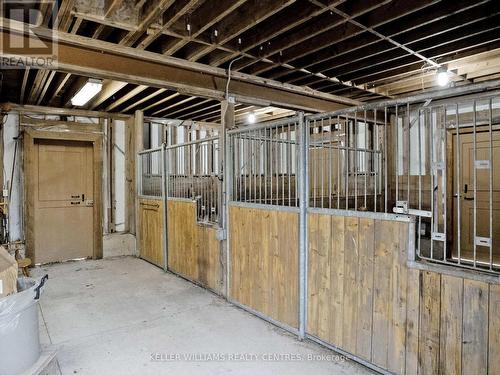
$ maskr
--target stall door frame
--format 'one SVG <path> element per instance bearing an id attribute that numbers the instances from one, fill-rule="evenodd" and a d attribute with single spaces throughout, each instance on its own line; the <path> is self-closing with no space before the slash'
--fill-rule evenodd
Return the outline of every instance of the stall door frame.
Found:
<path id="1" fill-rule="evenodd" d="M 102 135 L 97 133 L 48 131 L 27 129 L 23 132 L 25 200 L 24 204 L 25 216 L 24 230 L 25 228 L 26 256 L 32 258 L 36 262 L 35 234 L 34 230 L 35 222 L 35 212 L 34 208 L 35 190 L 35 169 L 34 160 L 36 149 L 35 144 L 36 140 L 71 141 L 77 141 L 86 142 L 92 144 L 93 153 L 93 193 L 94 197 L 93 214 L 93 250 L 92 259 L 101 259 L 103 255 L 102 198 L 102 154 L 103 150 L 102 141 Z"/>

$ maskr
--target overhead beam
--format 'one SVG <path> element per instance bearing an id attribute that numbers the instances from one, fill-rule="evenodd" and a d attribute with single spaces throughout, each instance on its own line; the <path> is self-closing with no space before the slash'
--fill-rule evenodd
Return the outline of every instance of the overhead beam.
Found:
<path id="1" fill-rule="evenodd" d="M 59 52 L 57 70 L 92 77 L 121 81 L 154 87 L 175 90 L 185 94 L 221 100 L 226 97 L 227 72 L 222 69 L 144 51 L 138 51 L 134 49 L 71 34 L 59 32 L 57 33 Z M 265 106 L 272 106 L 311 111 L 324 111 L 359 104 L 357 101 L 316 91 L 309 89 L 265 79 L 241 73 L 233 73 L 228 92 L 240 102 Z M 2 23 L 3 27 L 0 37 L 11 38 L 19 43 L 33 43 L 35 36 L 23 34 L 23 24 L 11 21 Z M 51 39 L 52 30 L 40 29 L 38 39 Z M 8 55 L 24 64 L 22 56 Z"/>
<path id="2" fill-rule="evenodd" d="M 31 105 L 21 105 L 13 103 L 0 103 L 0 109 L 1 109 L 23 113 L 50 115 L 71 116 L 88 117 L 98 118 L 99 117 L 105 118 L 127 119 L 132 116 L 118 113 L 110 113 L 98 111 L 92 111 L 75 108 L 62 108 L 41 106 Z"/>

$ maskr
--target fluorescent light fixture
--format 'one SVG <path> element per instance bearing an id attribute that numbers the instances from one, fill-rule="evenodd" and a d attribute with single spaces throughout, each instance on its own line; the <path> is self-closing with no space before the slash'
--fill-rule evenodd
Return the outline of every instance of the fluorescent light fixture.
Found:
<path id="1" fill-rule="evenodd" d="M 77 106 L 83 106 L 86 104 L 96 95 L 102 90 L 102 81 L 93 79 L 89 79 L 87 83 L 83 86 L 71 100 L 72 105 Z"/>
<path id="2" fill-rule="evenodd" d="M 444 69 L 439 69 L 437 73 L 437 77 L 436 77 L 438 85 L 442 87 L 448 85 L 449 81 L 449 77 L 448 72 Z"/>
<path id="3" fill-rule="evenodd" d="M 247 122 L 250 124 L 254 124 L 256 121 L 256 115 L 253 113 L 249 113 L 247 117 Z"/>

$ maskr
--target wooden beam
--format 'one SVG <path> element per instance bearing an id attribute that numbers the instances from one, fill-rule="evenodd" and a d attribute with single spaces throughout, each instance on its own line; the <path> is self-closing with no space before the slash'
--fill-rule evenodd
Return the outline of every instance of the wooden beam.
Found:
<path id="1" fill-rule="evenodd" d="M 104 16 L 105 18 L 109 17 L 118 10 L 122 6 L 123 2 L 123 0 L 105 0 L 105 9 Z"/>
<path id="2" fill-rule="evenodd" d="M 6 102 L 8 103 L 0 103 L 0 109 L 10 110 L 22 113 L 41 114 L 49 115 L 70 116 L 79 116 L 83 117 L 104 118 L 110 117 L 112 118 L 125 120 L 131 117 L 130 115 L 126 115 L 117 113 L 111 113 L 95 111 L 91 111 L 87 110 L 74 108 L 72 109 L 68 108 L 48 107 L 44 106 L 26 105 L 22 105 Z"/>
<path id="3" fill-rule="evenodd" d="M 103 87 L 100 93 L 95 96 L 86 106 L 89 109 L 94 109 L 97 107 L 120 90 L 127 85 L 127 83 L 118 81 L 108 80 L 103 80 Z"/>
<path id="4" fill-rule="evenodd" d="M 140 85 L 127 93 L 127 94 L 124 95 L 119 99 L 110 104 L 105 110 L 106 111 L 110 111 L 122 104 L 126 102 L 128 100 L 132 98 L 142 91 L 148 87 L 146 86 Z"/>
<path id="5" fill-rule="evenodd" d="M 197 48 L 190 52 L 186 58 L 190 61 L 195 61 L 215 49 L 217 45 L 222 45 L 249 29 L 253 27 L 293 3 L 296 0 L 249 0 L 236 12 L 230 14 L 214 27 L 217 30 L 218 36 L 214 36 L 214 45 L 206 47 Z"/>
<path id="6" fill-rule="evenodd" d="M 189 63 L 183 60 L 129 48 L 66 33 L 57 33 L 59 53 L 58 58 L 58 70 L 103 79 L 109 79 L 169 89 L 191 95 L 222 100 L 226 95 L 227 71 L 197 63 Z M 246 74 L 234 72 L 229 88 L 229 93 L 242 103 L 255 104 L 262 106 L 272 106 L 311 111 L 321 111 L 330 110 L 361 103 L 349 99 L 322 93 L 309 89 L 264 79 Z M 33 36 L 22 34 L 23 27 L 22 23 L 10 22 L 0 33 L 2 37 L 16 39 L 20 43 L 30 43 Z M 40 29 L 38 36 L 42 39 L 52 37 L 51 31 Z M 9 56 L 23 61 L 15 54 Z"/>
<path id="7" fill-rule="evenodd" d="M 135 102 L 130 105 L 121 112 L 127 112 L 141 104 L 161 94 L 166 91 L 168 91 L 165 89 L 157 89 L 156 91 Z"/>
<path id="8" fill-rule="evenodd" d="M 186 33 L 186 38 L 181 39 L 178 41 L 173 42 L 164 49 L 163 53 L 167 55 L 171 55 L 188 43 L 191 39 L 197 37 L 206 30 L 221 20 L 248 0 L 218 0 L 217 2 L 209 1 L 205 1 L 190 17 L 191 32 Z"/>
<path id="9" fill-rule="evenodd" d="M 161 26 L 157 30 L 150 34 L 138 45 L 137 49 L 145 49 L 161 35 L 164 31 L 168 29 L 181 17 L 198 3 L 202 0 L 178 0 L 170 7 L 166 10 L 162 17 L 163 22 Z"/>

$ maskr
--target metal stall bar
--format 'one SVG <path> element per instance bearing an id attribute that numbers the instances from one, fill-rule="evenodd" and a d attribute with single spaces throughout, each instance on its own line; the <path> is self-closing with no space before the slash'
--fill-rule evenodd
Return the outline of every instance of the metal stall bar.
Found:
<path id="1" fill-rule="evenodd" d="M 299 147 L 300 151 L 299 180 L 298 178 L 299 188 L 299 203 L 300 207 L 299 222 L 299 339 L 302 340 L 305 338 L 307 323 L 307 274 L 308 264 L 307 257 L 308 239 L 307 214 L 309 199 L 309 144 L 309 124 L 305 122 L 303 113 L 299 113 L 298 130 L 300 134 Z"/>

